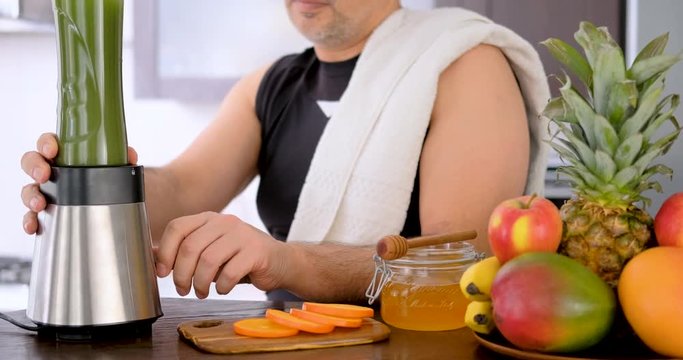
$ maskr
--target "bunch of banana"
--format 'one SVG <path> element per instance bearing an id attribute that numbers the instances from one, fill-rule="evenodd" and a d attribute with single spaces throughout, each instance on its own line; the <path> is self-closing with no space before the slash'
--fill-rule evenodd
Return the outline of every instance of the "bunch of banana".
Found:
<path id="1" fill-rule="evenodd" d="M 493 316 L 493 311 L 490 294 L 493 282 L 496 274 L 501 266 L 499 260 L 494 256 L 485 259 L 469 267 L 463 274 L 460 281 L 461 290 L 466 298 L 471 301 L 467 308 L 465 315 L 465 324 L 474 331 L 479 333 L 488 334 L 495 328 Z"/>

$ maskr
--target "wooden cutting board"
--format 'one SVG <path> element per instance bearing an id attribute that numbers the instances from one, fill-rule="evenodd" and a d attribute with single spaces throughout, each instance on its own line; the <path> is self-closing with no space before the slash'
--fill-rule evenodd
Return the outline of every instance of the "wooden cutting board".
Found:
<path id="1" fill-rule="evenodd" d="M 214 319 L 190 321 L 179 324 L 178 329 L 180 336 L 198 348 L 209 353 L 224 354 L 231 354 L 257 352 L 265 352 L 324 348 L 365 344 L 381 341 L 389 337 L 390 329 L 384 324 L 371 318 L 365 318 L 360 328 L 353 329 L 336 327 L 334 331 L 328 334 L 313 334 L 302 332 L 294 336 L 279 338 L 252 338 L 235 334 L 233 330 L 233 323 L 242 319 Z"/>

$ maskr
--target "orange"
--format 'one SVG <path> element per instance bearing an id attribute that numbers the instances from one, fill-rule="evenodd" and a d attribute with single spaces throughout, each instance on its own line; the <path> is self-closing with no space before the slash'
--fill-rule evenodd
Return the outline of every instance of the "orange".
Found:
<path id="1" fill-rule="evenodd" d="M 266 312 L 265 317 L 270 320 L 281 325 L 312 333 L 323 334 L 332 332 L 334 329 L 334 325 L 330 324 L 323 324 L 299 318 L 281 310 L 273 309 L 267 309 Z"/>
<path id="2" fill-rule="evenodd" d="M 236 334 L 245 336 L 267 338 L 273 338 L 293 336 L 297 334 L 299 330 L 278 324 L 266 318 L 251 318 L 238 321 L 233 324 L 233 329 Z"/>
<path id="3" fill-rule="evenodd" d="M 344 304 L 304 302 L 302 306 L 302 310 L 314 312 L 327 315 L 349 318 L 357 318 L 374 317 L 374 312 L 373 308 L 356 305 Z"/>
<path id="4" fill-rule="evenodd" d="M 642 341 L 649 347 L 660 354 L 676 358 L 683 358 L 683 342 L 680 337 L 683 332 L 683 248 L 671 247 L 656 247 L 647 250 L 637 255 L 627 263 L 620 277 L 618 289 L 619 300 L 628 321 Z"/>
<path id="5" fill-rule="evenodd" d="M 299 309 L 291 308 L 289 312 L 294 316 L 303 319 L 324 324 L 330 324 L 339 327 L 354 328 L 359 328 L 362 324 L 362 318 L 347 318 L 327 315 Z"/>

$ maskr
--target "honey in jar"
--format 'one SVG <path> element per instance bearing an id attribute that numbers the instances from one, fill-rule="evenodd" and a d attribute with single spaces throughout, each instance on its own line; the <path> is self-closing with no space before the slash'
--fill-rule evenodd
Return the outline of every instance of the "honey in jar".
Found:
<path id="1" fill-rule="evenodd" d="M 386 267 L 389 276 L 381 290 L 381 314 L 384 321 L 394 327 L 411 330 L 436 331 L 457 329 L 464 326 L 464 313 L 469 302 L 463 295 L 458 284 L 464 270 L 476 261 L 476 253 L 473 246 L 466 241 L 433 247 L 411 249 L 404 257 L 386 262 Z"/>

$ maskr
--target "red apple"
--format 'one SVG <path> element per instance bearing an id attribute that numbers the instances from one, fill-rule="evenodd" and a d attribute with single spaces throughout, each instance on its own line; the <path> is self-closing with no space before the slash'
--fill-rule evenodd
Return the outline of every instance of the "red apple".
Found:
<path id="1" fill-rule="evenodd" d="M 657 241 L 662 246 L 670 246 L 683 247 L 683 192 L 679 192 L 667 198 L 656 215 L 654 221 L 654 229 Z"/>
<path id="2" fill-rule="evenodd" d="M 558 208 L 548 199 L 532 195 L 530 196 L 523 196 L 507 200 L 499 204 L 493 211 L 488 224 L 488 237 L 493 253 L 499 260 L 501 264 L 521 254 L 529 252 L 556 252 L 561 240 L 563 225 Z"/>

